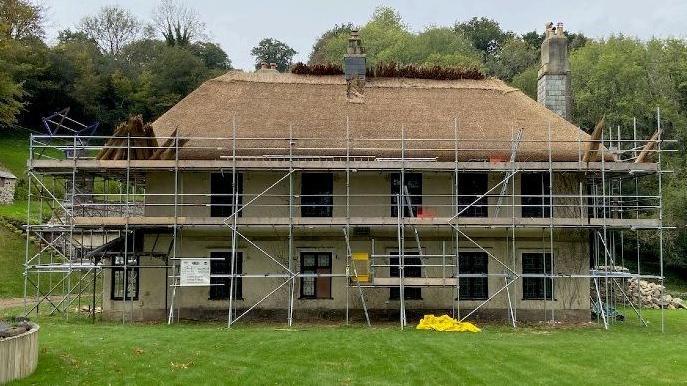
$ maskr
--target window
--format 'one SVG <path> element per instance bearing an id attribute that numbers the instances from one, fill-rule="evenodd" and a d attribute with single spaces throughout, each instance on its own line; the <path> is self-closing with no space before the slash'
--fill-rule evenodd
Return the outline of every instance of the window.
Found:
<path id="1" fill-rule="evenodd" d="M 404 277 L 421 277 L 422 263 L 417 251 L 406 251 L 404 258 Z M 404 286 L 404 299 L 409 300 L 418 299 L 422 299 L 421 287 L 412 287 Z M 390 277 L 399 277 L 399 257 L 390 257 Z M 394 300 L 400 299 L 400 287 L 391 287 L 390 292 L 389 299 Z M 398 256 L 398 251 L 394 251 L 389 254 Z"/>
<path id="2" fill-rule="evenodd" d="M 229 217 L 235 210 L 233 203 L 234 196 L 233 187 L 232 189 L 233 178 L 232 173 L 213 173 L 211 176 L 211 217 Z M 243 187 L 243 174 L 237 174 L 236 178 L 237 182 L 238 208 L 242 205 Z M 239 212 L 238 215 L 241 216 L 243 212 Z"/>
<path id="3" fill-rule="evenodd" d="M 124 267 L 124 256 L 115 256 L 113 259 L 113 265 L 111 279 L 111 300 L 138 300 L 139 294 L 139 267 L 139 258 L 132 258 L 128 260 L 126 271 Z"/>
<path id="4" fill-rule="evenodd" d="M 550 198 L 549 173 L 521 173 L 522 217 L 537 217 L 546 218 L 550 217 Z"/>
<path id="5" fill-rule="evenodd" d="M 301 272 L 305 274 L 332 274 L 332 254 L 328 252 L 301 252 Z M 308 299 L 331 299 L 331 277 L 307 277 L 301 277 L 300 286 L 300 297 Z"/>
<path id="6" fill-rule="evenodd" d="M 301 176 L 301 217 L 332 217 L 333 201 L 333 175 L 330 173 L 303 173 Z"/>
<path id="7" fill-rule="evenodd" d="M 554 300 L 553 287 L 553 279 L 542 277 L 523 277 L 523 299 L 540 300 Z M 523 274 L 547 274 L 551 273 L 551 253 L 536 252 L 534 253 L 522 253 L 522 270 Z"/>
<path id="8" fill-rule="evenodd" d="M 465 209 L 465 211 L 461 213 L 461 217 L 488 217 L 488 197 L 483 197 L 469 207 L 468 206 L 488 191 L 488 175 L 483 173 L 460 173 L 458 177 L 458 196 L 459 212 Z"/>
<path id="9" fill-rule="evenodd" d="M 211 284 L 209 294 L 209 300 L 228 300 L 230 295 L 231 277 L 211 277 L 214 275 L 231 275 L 231 251 L 223 251 L 221 252 L 211 252 L 210 255 L 211 260 L 210 265 L 210 272 L 211 276 L 210 281 Z M 242 266 L 243 254 L 237 251 L 234 256 L 235 263 L 234 270 L 234 274 L 243 274 Z M 234 280 L 234 299 L 242 299 L 242 278 L 237 276 Z"/>
<path id="10" fill-rule="evenodd" d="M 488 298 L 488 277 L 460 277 L 459 284 L 460 300 L 483 300 Z M 459 252 L 460 274 L 488 274 L 488 257 L 486 253 L 482 252 Z"/>
<path id="11" fill-rule="evenodd" d="M 422 205 L 422 174 L 418 173 L 404 173 L 404 184 L 407 189 L 407 192 L 404 191 L 404 197 L 408 197 L 412 208 L 412 217 L 416 217 Z M 398 215 L 397 198 L 400 193 L 400 182 L 401 176 L 399 173 L 391 174 L 391 217 L 397 217 Z M 403 217 L 411 217 L 407 201 L 408 200 L 403 200 L 407 202 L 402 202 L 403 212 Z"/>

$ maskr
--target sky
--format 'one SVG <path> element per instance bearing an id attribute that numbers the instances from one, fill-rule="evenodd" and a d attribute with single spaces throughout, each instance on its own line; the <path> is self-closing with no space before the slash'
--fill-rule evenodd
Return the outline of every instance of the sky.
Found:
<path id="1" fill-rule="evenodd" d="M 372 0 L 277 0 L 240 1 L 230 0 L 186 0 L 185 3 L 196 9 L 207 27 L 209 40 L 216 42 L 226 51 L 236 68 L 251 69 L 254 63 L 249 51 L 264 37 L 273 37 L 286 43 L 298 51 L 294 61 L 306 61 L 313 45 L 319 35 L 336 24 L 351 22 L 357 25 L 365 23 L 377 6 L 384 5 L 394 7 L 413 31 L 419 31 L 431 25 L 448 25 L 477 16 L 486 16 L 499 22 L 504 29 L 520 33 L 536 30 L 542 32 L 546 22 L 563 22 L 567 30 L 598 38 L 620 33 L 645 39 L 653 37 L 687 37 L 687 0 L 567 0 L 532 1 L 486 0 L 473 1 L 455 0 L 412 0 L 383 2 Z M 128 9 L 143 21 L 150 21 L 158 0 L 44 0 L 40 3 L 47 7 L 47 37 L 52 43 L 60 30 L 76 26 L 84 16 L 95 14 L 104 5 L 117 5 Z"/>

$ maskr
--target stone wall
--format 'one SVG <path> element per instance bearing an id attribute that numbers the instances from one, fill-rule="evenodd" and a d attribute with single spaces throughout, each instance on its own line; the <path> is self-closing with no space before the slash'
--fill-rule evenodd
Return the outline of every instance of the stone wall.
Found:
<path id="1" fill-rule="evenodd" d="M 16 179 L 4 178 L 0 177 L 0 204 L 11 204 L 14 200 L 14 196 L 16 184 Z"/>

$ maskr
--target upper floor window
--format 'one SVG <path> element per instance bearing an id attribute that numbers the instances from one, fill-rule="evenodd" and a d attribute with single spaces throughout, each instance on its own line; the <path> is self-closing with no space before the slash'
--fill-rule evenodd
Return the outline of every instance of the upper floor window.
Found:
<path id="1" fill-rule="evenodd" d="M 303 173 L 301 176 L 301 217 L 332 217 L 333 207 L 333 175 L 330 173 Z"/>
<path id="2" fill-rule="evenodd" d="M 416 217 L 421 210 L 422 206 L 422 174 L 418 173 L 404 173 L 403 180 L 405 188 L 403 192 L 403 200 L 400 204 L 403 208 L 403 217 Z M 401 181 L 401 173 L 391 174 L 391 217 L 398 217 L 398 206 L 397 199 L 401 193 L 400 189 Z M 410 210 L 410 209 L 412 209 L 412 216 Z"/>
<path id="3" fill-rule="evenodd" d="M 233 177 L 232 173 L 213 173 L 211 176 L 211 217 L 228 217 L 237 209 L 241 207 L 242 203 L 243 189 L 243 175 L 238 172 L 236 177 L 237 185 L 237 198 L 238 206 L 234 205 Z M 242 216 L 242 212 L 238 212 L 238 216 Z"/>
<path id="4" fill-rule="evenodd" d="M 488 191 L 488 174 L 482 173 L 460 173 L 458 176 L 458 196 L 459 212 L 464 211 L 459 215 L 462 217 L 488 217 L 488 197 L 480 197 Z"/>
<path id="5" fill-rule="evenodd" d="M 551 216 L 550 204 L 551 200 L 550 196 L 549 173 L 523 173 L 521 176 L 521 189 L 522 217 L 538 217 L 547 218 Z"/>

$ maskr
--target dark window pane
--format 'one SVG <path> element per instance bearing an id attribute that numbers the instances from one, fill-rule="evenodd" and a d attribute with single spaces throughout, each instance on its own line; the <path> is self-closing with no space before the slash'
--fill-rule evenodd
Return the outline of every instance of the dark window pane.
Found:
<path id="1" fill-rule="evenodd" d="M 333 207 L 333 175 L 330 173 L 303 173 L 301 176 L 301 217 L 332 217 Z"/>
<path id="2" fill-rule="evenodd" d="M 211 176 L 211 217 L 229 217 L 236 209 L 233 204 L 234 194 L 232 184 L 233 182 L 232 173 L 213 173 Z M 243 175 L 238 173 L 237 174 L 237 179 L 238 209 L 242 205 L 243 185 Z M 238 212 L 239 218 L 242 214 L 242 212 Z"/>
<path id="3" fill-rule="evenodd" d="M 553 287 L 553 279 L 542 277 L 523 277 L 523 299 L 541 300 L 545 299 L 554 300 Z M 551 274 L 551 253 L 522 253 L 522 270 L 523 274 Z"/>
<path id="4" fill-rule="evenodd" d="M 213 260 L 210 262 L 211 275 L 231 275 L 231 251 L 224 251 L 222 252 L 211 252 L 210 256 Z M 211 300 L 228 300 L 230 295 L 231 278 L 227 277 L 211 277 L 210 281 L 211 283 L 209 298 Z M 242 299 L 242 277 L 237 277 L 234 281 L 234 299 Z M 242 252 L 235 252 L 235 259 L 234 274 L 243 274 L 242 263 Z M 221 257 L 224 260 L 214 260 Z"/>
<path id="5" fill-rule="evenodd" d="M 409 251 L 405 253 L 404 260 L 404 277 L 421 277 L 422 267 L 421 268 L 422 263 L 421 258 L 417 256 L 417 252 L 411 252 Z M 422 291 L 421 287 L 414 287 L 404 286 L 404 299 L 409 300 L 418 299 L 422 299 Z M 399 277 L 399 257 L 390 257 L 389 262 L 390 266 L 390 277 Z M 389 299 L 395 300 L 400 298 L 400 287 L 390 287 Z M 398 255 L 398 252 L 391 252 L 390 255 Z"/>
<path id="6" fill-rule="evenodd" d="M 458 177 L 458 196 L 459 212 L 463 211 L 460 216 L 463 217 L 488 217 L 488 200 L 485 196 L 475 202 L 478 198 L 486 193 L 488 189 L 488 175 L 483 173 L 460 173 Z M 474 202 L 472 206 L 467 206 Z"/>
<path id="7" fill-rule="evenodd" d="M 523 173 L 521 176 L 521 189 L 522 217 L 541 217 L 546 218 L 550 217 L 550 198 L 549 173 Z"/>
<path id="8" fill-rule="evenodd" d="M 460 297 L 463 300 L 483 300 L 488 298 L 488 277 L 460 277 L 459 283 Z M 488 274 L 488 255 L 483 252 L 459 252 L 460 274 Z"/>
<path id="9" fill-rule="evenodd" d="M 422 206 L 422 174 L 418 173 L 404 173 L 404 184 L 407 189 L 407 196 L 409 199 L 412 210 L 412 217 L 416 217 L 421 210 Z M 401 173 L 391 174 L 391 217 L 398 217 L 398 207 L 397 198 L 400 193 L 400 185 Z M 409 210 L 407 201 L 404 197 L 405 201 L 400 203 L 403 208 L 403 217 L 411 217 L 411 213 Z M 406 198 L 406 192 L 404 192 L 404 196 Z"/>

